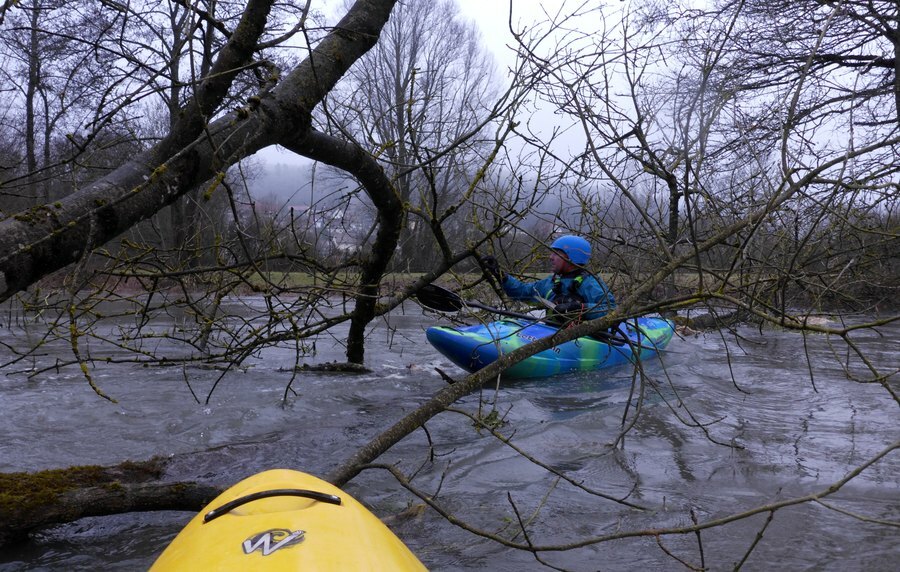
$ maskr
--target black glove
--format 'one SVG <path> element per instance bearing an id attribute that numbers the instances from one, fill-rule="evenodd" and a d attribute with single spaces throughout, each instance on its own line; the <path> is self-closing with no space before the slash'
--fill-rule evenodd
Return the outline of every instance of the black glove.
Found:
<path id="1" fill-rule="evenodd" d="M 579 314 L 583 311 L 584 305 L 580 302 L 573 301 L 569 302 L 565 302 L 555 305 L 553 311 L 554 315 L 569 315 L 574 317 L 575 314 Z"/>
<path id="2" fill-rule="evenodd" d="M 505 275 L 502 271 L 495 257 L 489 255 L 481 258 L 482 265 L 485 271 L 493 277 L 500 285 L 505 281 Z"/>

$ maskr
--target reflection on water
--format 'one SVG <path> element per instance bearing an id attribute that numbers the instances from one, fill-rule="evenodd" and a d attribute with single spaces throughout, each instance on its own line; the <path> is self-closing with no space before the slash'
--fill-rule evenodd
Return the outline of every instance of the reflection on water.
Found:
<path id="1" fill-rule="evenodd" d="M 562 544 L 615 531 L 689 525 L 691 510 L 703 521 L 825 488 L 900 437 L 898 407 L 878 384 L 847 381 L 843 368 L 864 374 L 858 359 L 848 364 L 835 339 L 745 328 L 742 342 L 712 334 L 673 341 L 662 361 L 644 363 L 644 379 L 624 369 L 487 387 L 454 405 L 471 413 L 494 406 L 506 422 L 499 430 L 522 452 L 572 481 L 543 469 L 455 412 L 442 414 L 396 446 L 380 460 L 417 472 L 414 482 L 462 519 L 491 531 L 512 536 L 519 518 L 529 519 L 529 540 L 538 544 Z M 75 369 L 52 372 L 29 381 L 22 375 L 6 376 L 0 386 L 0 471 L 21 471 L 81 464 L 109 464 L 156 455 L 173 455 L 170 477 L 228 484 L 263 469 L 285 466 L 323 475 L 374 436 L 446 385 L 434 368 L 463 375 L 426 345 L 423 330 L 437 318 L 408 312 L 388 328 L 379 323 L 367 350 L 370 375 L 300 374 L 293 382 L 289 401 L 282 401 L 295 357 L 289 348 L 268 348 L 244 370 L 226 374 L 208 404 L 195 402 L 193 394 L 205 396 L 220 374 L 197 368 L 142 368 L 128 364 L 92 364 L 96 381 L 118 404 L 99 399 Z M 164 513 L 93 518 L 39 533 L 33 541 L 0 554 L 0 569 L 145 569 L 191 514 Z M 749 569 L 888 569 L 896 555 L 896 530 L 857 520 L 811 503 L 779 511 L 747 565 Z M 438 570 L 515 570 L 539 568 L 532 555 L 475 538 L 429 512 L 391 525 L 431 568 Z M 895 454 L 868 469 L 831 500 L 843 509 L 875 519 L 900 521 L 900 455 Z M 650 538 L 622 541 L 542 556 L 556 566 L 572 570 L 679 568 Z M 763 528 L 765 515 L 703 532 L 704 563 L 713 569 L 732 568 Z M 366 471 L 347 486 L 348 492 L 366 501 L 382 516 L 399 513 L 416 500 L 382 472 Z M 900 327 L 855 336 L 873 363 L 884 369 L 896 368 Z M 697 566 L 700 562 L 696 536 L 665 536 L 665 548 Z M 342 360 L 343 348 L 330 337 L 316 341 L 317 355 L 304 361 Z M 585 492 L 578 485 L 648 508 L 641 512 Z M 624 424 L 634 424 L 616 449 L 611 447 Z M 3 329 L 0 341 L 17 344 L 16 333 Z M 636 387 L 646 387 L 636 420 Z M 39 361 L 55 360 L 52 347 Z"/>

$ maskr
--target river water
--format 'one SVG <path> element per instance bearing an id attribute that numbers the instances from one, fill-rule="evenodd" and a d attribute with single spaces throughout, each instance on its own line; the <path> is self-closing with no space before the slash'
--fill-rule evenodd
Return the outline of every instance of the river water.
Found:
<path id="1" fill-rule="evenodd" d="M 521 541 L 515 533 L 517 519 L 528 520 L 528 539 L 536 545 L 560 545 L 625 531 L 686 526 L 824 490 L 900 438 L 900 409 L 880 384 L 848 380 L 871 378 L 839 339 L 742 326 L 736 335 L 711 333 L 674 339 L 662 358 L 643 364 L 649 387 L 637 421 L 618 449 L 608 447 L 619 433 L 632 388 L 632 368 L 515 383 L 468 396 L 454 405 L 469 414 L 495 406 L 506 422 L 500 429 L 519 449 L 576 483 L 644 507 L 641 511 L 587 493 L 517 453 L 458 413 L 444 412 L 379 459 L 416 473 L 413 483 L 472 526 Z M 5 368 L 0 384 L 0 471 L 28 471 L 82 464 L 108 464 L 172 454 L 168 478 L 230 484 L 265 468 L 288 467 L 323 476 L 379 432 L 446 385 L 434 368 L 459 377 L 462 373 L 428 346 L 423 331 L 441 318 L 410 308 L 374 325 L 367 348 L 368 375 L 301 373 L 284 401 L 295 357 L 290 348 L 271 348 L 221 381 L 207 404 L 204 398 L 219 374 L 205 369 L 94 363 L 91 367 L 98 386 L 119 403 L 99 399 L 75 367 L 27 378 L 25 372 L 66 356 L 65 346 L 43 348 L 41 357 Z M 539 554 L 542 561 L 567 570 L 687 570 L 675 558 L 714 570 L 733 569 L 763 531 L 743 570 L 895 570 L 900 544 L 900 450 L 895 450 L 857 476 L 823 504 L 809 503 L 779 509 L 766 527 L 767 512 L 695 534 L 624 539 Z M 28 543 L 0 551 L 0 570 L 145 570 L 192 514 L 164 512 L 90 518 L 37 533 Z M 406 511 L 420 503 L 385 471 L 366 470 L 344 488 L 383 517 L 429 568 L 436 570 L 535 570 L 543 567 L 532 554 L 471 535 L 431 511 Z M 888 372 L 900 365 L 900 324 L 855 333 L 853 338 L 875 367 Z M 335 338 L 322 336 L 307 364 L 342 360 L 341 330 Z M 0 342 L 22 348 L 32 333 L 2 323 Z"/>

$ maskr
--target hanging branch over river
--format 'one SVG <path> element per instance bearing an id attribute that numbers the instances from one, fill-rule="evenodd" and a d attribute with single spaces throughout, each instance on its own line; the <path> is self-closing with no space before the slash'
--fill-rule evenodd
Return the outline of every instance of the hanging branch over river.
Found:
<path id="1" fill-rule="evenodd" d="M 373 286 L 378 284 L 399 236 L 402 210 L 382 169 L 371 156 L 349 142 L 334 140 L 312 129 L 312 112 L 353 64 L 374 45 L 393 8 L 394 0 L 361 0 L 353 4 L 341 21 L 312 51 L 309 57 L 270 89 L 250 98 L 247 105 L 208 124 L 205 120 L 221 106 L 238 71 L 252 60 L 269 17 L 272 0 L 252 0 L 212 69 L 167 136 L 158 143 L 90 185 L 50 205 L 43 205 L 0 221 L 0 302 L 8 299 L 49 274 L 79 260 L 92 251 L 209 180 L 210 190 L 222 183 L 228 167 L 266 147 L 279 144 L 326 163 L 337 165 L 358 178 L 378 208 L 380 228 L 372 254 L 363 266 L 363 280 L 353 319 L 353 334 L 359 338 L 348 343 L 350 360 L 362 362 L 361 323 L 370 321 L 374 315 Z"/>

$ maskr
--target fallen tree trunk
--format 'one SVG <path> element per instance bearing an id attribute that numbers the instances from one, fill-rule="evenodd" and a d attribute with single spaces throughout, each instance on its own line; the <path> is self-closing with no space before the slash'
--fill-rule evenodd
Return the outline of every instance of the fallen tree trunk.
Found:
<path id="1" fill-rule="evenodd" d="M 24 539 L 30 533 L 43 527 L 70 522 L 86 517 L 145 511 L 172 510 L 199 511 L 225 489 L 219 487 L 192 482 L 160 482 L 167 462 L 164 458 L 156 458 L 143 462 L 125 462 L 111 467 L 93 466 L 82 466 L 29 473 L 0 473 L 0 547 Z"/>

